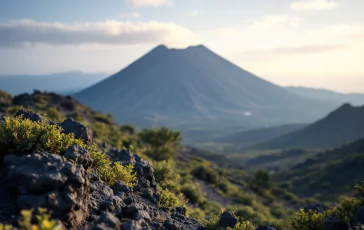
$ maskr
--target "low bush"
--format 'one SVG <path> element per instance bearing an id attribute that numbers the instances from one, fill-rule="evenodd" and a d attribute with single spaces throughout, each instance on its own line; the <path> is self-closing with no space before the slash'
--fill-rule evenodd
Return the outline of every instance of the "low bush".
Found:
<path id="1" fill-rule="evenodd" d="M 313 230 L 311 229 L 323 230 L 324 228 L 325 219 L 326 219 L 324 214 L 311 210 L 310 209 L 307 213 L 302 209 L 301 208 L 300 212 L 297 212 L 290 218 L 289 223 L 291 229 L 294 230 Z"/>
<path id="2" fill-rule="evenodd" d="M 194 204 L 198 203 L 204 198 L 199 188 L 195 185 L 191 183 L 187 184 L 184 184 L 181 189 L 181 191 L 188 200 L 190 203 Z"/>
<path id="3" fill-rule="evenodd" d="M 192 171 L 192 174 L 197 178 L 205 181 L 211 184 L 215 184 L 218 182 L 219 176 L 217 172 L 210 168 L 204 165 L 200 165 Z"/>
<path id="4" fill-rule="evenodd" d="M 20 117 L 6 117 L 0 124 L 0 162 L 2 162 L 5 155 L 13 153 L 18 154 L 29 154 L 35 151 L 41 151 L 50 153 L 63 155 L 69 146 L 74 145 L 79 145 L 88 150 L 93 161 L 92 167 L 100 176 L 100 178 L 110 185 L 113 184 L 119 180 L 123 180 L 128 185 L 132 187 L 135 183 L 136 179 L 136 175 L 132 171 L 133 166 L 124 166 L 119 163 L 112 163 L 110 159 L 104 154 L 98 150 L 95 144 L 90 147 L 85 145 L 81 140 L 74 138 L 74 134 L 63 134 L 61 128 L 55 125 L 49 125 L 47 121 L 35 122 L 28 119 L 24 119 Z"/>
<path id="5" fill-rule="evenodd" d="M 19 221 L 19 225 L 21 230 L 61 230 L 62 228 L 57 222 L 56 220 L 50 220 L 50 215 L 46 213 L 46 209 L 39 209 L 39 213 L 40 214 L 36 215 L 37 223 L 36 225 L 31 223 L 33 211 L 31 210 L 25 210 L 21 211 L 22 219 L 23 220 Z M 14 229 L 13 226 L 9 225 L 4 225 L 0 224 L 0 230 L 10 230 Z"/>
<path id="6" fill-rule="evenodd" d="M 156 193 L 158 194 L 157 207 L 160 208 L 173 209 L 171 208 L 182 206 L 186 207 L 187 202 L 186 198 L 181 194 L 176 195 L 176 194 L 172 192 L 167 189 L 161 189 Z"/>
<path id="7" fill-rule="evenodd" d="M 161 188 L 163 189 L 167 189 L 174 192 L 179 192 L 181 187 L 181 178 L 179 174 L 175 173 L 175 169 L 174 164 L 170 161 L 171 162 L 164 161 L 160 161 L 162 162 L 154 162 L 153 164 L 154 174 L 156 181 Z"/>

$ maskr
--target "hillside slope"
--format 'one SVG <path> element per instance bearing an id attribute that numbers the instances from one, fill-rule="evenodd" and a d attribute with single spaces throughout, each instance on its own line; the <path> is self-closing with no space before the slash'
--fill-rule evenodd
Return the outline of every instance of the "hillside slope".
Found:
<path id="1" fill-rule="evenodd" d="M 305 128 L 259 144 L 251 147 L 257 149 L 276 149 L 299 148 L 331 148 L 338 147 L 345 143 L 349 143 L 364 137 L 364 119 L 363 121 L 364 113 L 364 107 L 355 107 L 349 104 L 344 104 L 336 110 L 330 113 L 329 115 L 322 119 Z"/>
<path id="2" fill-rule="evenodd" d="M 99 83 L 74 95 L 80 101 L 96 110 L 106 113 L 111 113 L 118 122 L 129 122 L 141 127 L 150 127 L 154 124 L 165 125 L 178 129 L 185 129 L 189 127 L 232 127 L 238 125 L 244 127 L 261 127 L 267 125 L 275 125 L 287 123 L 303 123 L 317 119 L 337 106 L 335 103 L 318 103 L 298 96 L 286 89 L 270 83 L 242 69 L 214 53 L 205 47 L 201 45 L 184 49 L 169 49 L 163 45 L 157 47 L 121 71 Z"/>
<path id="3" fill-rule="evenodd" d="M 345 194 L 350 195 L 354 194 L 352 187 L 356 184 L 361 184 L 364 180 L 363 174 L 361 173 L 364 166 L 364 139 L 361 139 L 333 150 L 320 153 L 302 163 L 296 165 L 290 168 L 276 178 L 281 181 L 282 180 L 290 181 L 296 193 L 305 196 L 315 196 L 319 199 L 329 201 L 338 196 Z"/>

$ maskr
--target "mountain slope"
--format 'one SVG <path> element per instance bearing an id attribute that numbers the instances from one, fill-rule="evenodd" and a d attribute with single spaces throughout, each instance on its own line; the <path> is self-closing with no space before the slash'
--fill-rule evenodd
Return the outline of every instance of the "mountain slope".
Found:
<path id="1" fill-rule="evenodd" d="M 37 90 L 67 94 L 76 92 L 88 87 L 100 81 L 105 78 L 105 74 L 101 73 L 85 73 L 74 71 L 72 72 L 66 72 L 50 74 L 42 75 L 6 75 L 0 76 L 0 89 L 8 92 L 13 95 L 24 93 L 30 93 L 34 90 Z"/>
<path id="2" fill-rule="evenodd" d="M 288 90 L 261 79 L 224 59 L 205 47 L 201 45 L 184 49 L 169 49 L 164 46 L 159 46 L 121 71 L 99 83 L 74 95 L 81 102 L 97 110 L 110 113 L 120 122 L 131 122 L 139 126 L 150 126 L 156 123 L 170 126 L 180 129 L 184 129 L 188 127 L 203 126 L 225 127 L 240 125 L 251 127 L 261 126 L 265 124 L 301 123 L 316 119 L 336 106 L 335 103 L 329 104 L 318 103 L 298 96 Z"/>
<path id="3" fill-rule="evenodd" d="M 348 143 L 364 137 L 364 119 L 363 121 L 364 113 L 364 107 L 354 107 L 350 104 L 343 104 L 341 107 L 334 111 L 324 118 L 305 128 L 268 141 L 254 146 L 252 148 L 265 149 L 276 149 L 299 148 L 332 148 L 340 146 L 345 143 Z"/>
<path id="4" fill-rule="evenodd" d="M 335 101 L 343 103 L 350 103 L 354 105 L 364 105 L 364 94 L 354 93 L 339 93 L 334 91 L 323 89 L 319 89 L 303 87 L 287 87 L 289 90 L 301 96 L 311 99 L 327 101 Z"/>
<path id="5" fill-rule="evenodd" d="M 315 156 L 315 157 L 308 159 L 304 162 L 296 165 L 290 168 L 284 173 L 277 176 L 278 181 L 286 180 L 291 182 L 294 188 L 297 193 L 305 196 L 318 195 L 318 198 L 325 200 L 331 200 L 336 196 L 342 195 L 346 193 L 349 195 L 354 195 L 353 185 L 364 182 L 364 177 L 361 172 L 364 165 L 364 139 L 361 139 L 333 150 L 324 152 Z"/>
<path id="6" fill-rule="evenodd" d="M 284 125 L 271 127 L 260 129 L 256 129 L 252 130 L 244 131 L 234 134 L 222 137 L 215 139 L 216 142 L 233 144 L 239 146 L 243 146 L 251 144 L 259 143 L 265 141 L 282 136 L 283 135 L 299 130 L 308 125 L 305 124 L 287 124 L 289 125 Z"/>

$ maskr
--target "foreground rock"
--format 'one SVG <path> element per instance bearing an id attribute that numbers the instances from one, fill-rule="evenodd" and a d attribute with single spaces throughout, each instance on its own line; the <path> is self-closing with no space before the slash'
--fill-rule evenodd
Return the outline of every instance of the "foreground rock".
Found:
<path id="1" fill-rule="evenodd" d="M 158 209 L 156 203 L 157 196 L 156 192 L 157 186 L 151 164 L 142 158 L 125 150 L 119 151 L 110 151 L 111 160 L 120 161 L 124 164 L 134 163 L 139 183 L 133 188 L 127 187 L 122 180 L 110 187 L 91 170 L 92 160 L 87 150 L 76 145 L 69 147 L 64 156 L 38 151 L 25 155 L 21 153 L 5 155 L 4 162 L 0 166 L 0 223 L 16 226 L 20 218 L 20 210 L 28 209 L 45 208 L 50 211 L 52 218 L 61 221 L 66 229 L 150 229 L 154 230 L 161 229 L 179 229 L 183 230 L 198 229 L 204 229 L 197 221 L 186 217 L 186 209 L 181 206 L 169 212 Z M 82 139 L 87 145 L 92 144 L 92 133 L 89 128 L 78 122 L 71 119 L 67 120 L 60 124 L 64 129 L 66 133 L 74 132 L 76 138 Z M 27 111 L 19 111 L 17 115 L 22 115 L 24 119 L 29 119 L 35 121 L 42 121 L 43 117 L 38 114 Z"/>

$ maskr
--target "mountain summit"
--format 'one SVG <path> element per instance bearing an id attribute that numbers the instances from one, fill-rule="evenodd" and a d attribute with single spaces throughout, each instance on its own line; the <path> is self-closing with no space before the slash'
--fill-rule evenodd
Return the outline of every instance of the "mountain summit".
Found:
<path id="1" fill-rule="evenodd" d="M 283 88 L 266 81 L 242 69 L 216 54 L 209 49 L 202 45 L 192 46 L 185 49 L 170 49 L 162 44 L 153 49 L 145 55 L 114 75 L 74 95 L 79 100 L 97 110 L 112 114 L 118 122 L 131 122 L 140 127 L 149 127 L 156 123 L 160 125 L 166 125 L 176 128 L 184 128 L 200 126 L 229 127 L 233 126 L 252 127 L 298 122 L 310 122 L 324 115 L 337 105 L 318 103 L 301 97 Z"/>

